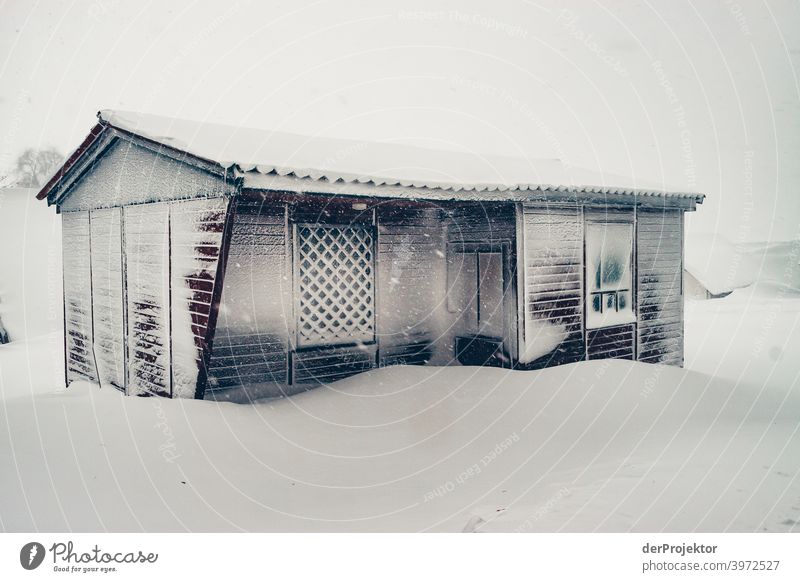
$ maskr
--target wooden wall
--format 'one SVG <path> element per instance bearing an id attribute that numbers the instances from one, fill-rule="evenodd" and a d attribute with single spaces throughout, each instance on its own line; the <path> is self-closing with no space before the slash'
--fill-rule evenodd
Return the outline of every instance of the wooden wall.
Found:
<path id="1" fill-rule="evenodd" d="M 212 198 L 233 194 L 236 189 L 232 183 L 226 183 L 222 178 L 192 166 L 155 153 L 149 149 L 117 138 L 92 164 L 81 178 L 65 195 L 59 206 L 60 211 L 91 210 L 102 208 L 202 197 Z"/>
<path id="2" fill-rule="evenodd" d="M 151 394 L 180 397 L 195 397 L 207 351 L 209 316 L 214 295 L 228 198 L 219 198 L 137 205 L 125 207 L 63 213 L 65 332 L 67 356 L 67 382 L 77 379 L 87 379 L 137 395 Z"/>
<path id="3" fill-rule="evenodd" d="M 121 239 L 122 227 L 122 210 L 118 208 L 91 211 L 91 278 L 94 324 L 94 349 L 97 362 L 99 383 L 104 386 L 108 385 L 124 391 L 126 386 L 125 321 L 125 312 L 123 258 Z"/>
<path id="4" fill-rule="evenodd" d="M 584 218 L 581 206 L 563 206 L 539 204 L 522 204 L 521 238 L 519 242 L 525 274 L 523 283 L 524 313 L 521 354 L 529 352 L 523 367 L 538 368 L 578 361 L 585 358 L 583 327 L 584 294 L 583 289 L 583 238 Z"/>
<path id="5" fill-rule="evenodd" d="M 248 384 L 271 384 L 276 395 L 280 393 L 281 387 L 287 383 L 290 324 L 292 311 L 291 300 L 291 281 L 288 270 L 289 249 L 286 228 L 286 208 L 283 203 L 249 199 L 237 202 L 234 216 L 219 313 L 209 368 L 208 390 L 217 391 Z"/>
<path id="6" fill-rule="evenodd" d="M 195 396 L 199 381 L 205 381 L 200 373 L 205 367 L 208 355 L 207 345 L 214 301 L 218 294 L 217 286 L 218 266 L 221 258 L 223 239 L 229 201 L 225 197 L 176 202 L 170 203 L 170 237 L 171 341 L 173 396 L 190 398 Z"/>
<path id="7" fill-rule="evenodd" d="M 683 297 L 682 291 L 683 255 L 683 210 L 646 210 L 640 209 L 638 213 L 637 236 L 638 332 L 638 360 L 645 362 L 661 362 L 676 365 L 683 365 Z"/>
<path id="8" fill-rule="evenodd" d="M 655 209 L 639 207 L 635 215 L 632 208 L 575 207 L 561 208 L 539 204 L 523 204 L 523 240 L 519 243 L 525 258 L 524 301 L 526 329 L 522 337 L 533 335 L 531 325 L 548 341 L 550 337 L 537 324 L 555 325 L 557 330 L 567 330 L 568 336 L 552 352 L 525 367 L 540 367 L 587 359 L 618 358 L 683 365 L 683 297 L 681 293 L 683 229 L 683 211 L 676 209 Z M 635 221 L 633 278 L 636 322 L 628 324 L 585 331 L 583 336 L 585 301 L 583 289 L 584 265 L 584 220 L 582 211 L 587 220 Z"/>
<path id="9" fill-rule="evenodd" d="M 456 248 L 463 244 L 489 242 L 487 243 L 508 242 L 514 241 L 515 235 L 515 205 L 508 203 L 484 203 L 482 204 L 457 204 L 451 208 L 446 208 L 447 228 L 447 242 Z"/>
<path id="10" fill-rule="evenodd" d="M 619 325 L 587 330 L 587 359 L 591 360 L 600 359 L 626 359 L 631 360 L 635 359 L 636 339 L 636 326 L 632 324 Z"/>
<path id="11" fill-rule="evenodd" d="M 228 199 L 237 186 L 217 175 L 163 155 L 141 145 L 116 137 L 57 203 L 63 217 L 66 336 L 68 361 L 67 382 L 79 376 L 124 389 L 131 394 L 155 394 L 194 397 L 207 355 L 208 330 Z"/>
<path id="12" fill-rule="evenodd" d="M 599 211 L 575 205 L 520 204 L 446 205 L 377 201 L 364 208 L 348 200 L 249 194 L 237 201 L 234 215 L 228 216 L 228 197 L 202 198 L 63 213 L 65 318 L 68 381 L 83 378 L 124 389 L 129 393 L 192 397 L 206 378 L 210 393 L 246 385 L 263 385 L 271 396 L 334 380 L 380 365 L 453 363 L 453 338 L 463 332 L 459 314 L 448 310 L 447 255 L 470 244 L 500 245 L 509 257 L 506 351 L 514 358 L 523 355 L 522 367 L 535 368 L 603 357 L 681 364 L 683 358 L 682 255 L 683 211 L 639 210 L 635 236 L 636 323 L 584 332 L 584 229 L 586 217 Z M 293 224 L 305 223 L 360 224 L 375 229 L 375 343 L 296 349 Z M 222 290 L 218 279 L 226 233 L 230 240 Z M 220 301 L 215 337 L 209 336 L 216 301 Z M 632 216 L 632 210 L 613 211 L 614 217 Z"/>
<path id="13" fill-rule="evenodd" d="M 97 372 L 92 348 L 93 342 L 91 271 L 90 251 L 91 247 L 89 212 L 71 212 L 62 214 L 63 261 L 64 284 L 66 380 L 67 384 L 76 380 L 97 381 Z"/>
<path id="14" fill-rule="evenodd" d="M 169 203 L 136 205 L 124 209 L 124 237 L 126 262 L 128 370 L 127 392 L 132 395 L 147 394 L 172 396 L 171 370 L 169 262 Z"/>
<path id="15" fill-rule="evenodd" d="M 384 366 L 398 364 L 427 364 L 434 356 L 435 342 L 439 336 L 443 323 L 445 277 L 444 273 L 445 241 L 442 210 L 435 206 L 408 207 L 384 204 L 377 208 L 378 237 L 377 252 L 377 268 L 379 365 Z"/>
<path id="16" fill-rule="evenodd" d="M 426 363 L 432 360 L 447 322 L 445 303 L 445 272 L 446 230 L 442 210 L 435 205 L 377 202 L 366 209 L 353 207 L 353 200 L 287 197 L 282 199 L 275 193 L 261 195 L 250 192 L 238 202 L 234 218 L 219 315 L 209 371 L 209 389 L 218 393 L 239 386 L 252 386 L 247 391 L 260 396 L 295 392 L 317 384 L 329 382 L 381 365 Z M 296 284 L 293 273 L 293 225 L 302 223 L 340 225 L 357 224 L 375 229 L 375 312 L 376 341 L 350 345 L 294 348 Z M 504 229 L 495 228 L 495 233 L 509 234 L 507 221 Z M 502 223 L 492 216 L 490 223 Z"/>

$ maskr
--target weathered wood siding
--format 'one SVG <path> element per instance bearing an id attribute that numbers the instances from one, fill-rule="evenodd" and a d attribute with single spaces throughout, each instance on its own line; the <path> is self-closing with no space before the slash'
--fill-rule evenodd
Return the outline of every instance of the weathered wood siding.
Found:
<path id="1" fill-rule="evenodd" d="M 635 327 L 632 323 L 623 325 L 613 326 L 587 330 L 587 356 L 588 360 L 601 359 L 634 359 L 635 341 Z"/>
<path id="2" fill-rule="evenodd" d="M 124 230 L 127 282 L 128 368 L 128 394 L 145 394 L 172 395 L 170 342 L 169 241 L 169 203 L 128 206 L 124 212 Z"/>
<path id="3" fill-rule="evenodd" d="M 447 211 L 447 242 L 455 248 L 463 244 L 512 242 L 515 238 L 515 208 L 513 204 L 486 203 L 477 205 L 459 205 Z"/>
<path id="4" fill-rule="evenodd" d="M 212 391 L 250 384 L 272 383 L 278 389 L 287 382 L 290 323 L 292 318 L 291 291 L 292 285 L 287 268 L 288 252 L 286 224 L 286 209 L 284 204 L 251 199 L 238 201 L 233 221 L 229 251 L 216 330 L 210 362 L 208 390 Z"/>
<path id="5" fill-rule="evenodd" d="M 68 375 L 80 374 L 96 380 L 91 348 L 93 344 L 102 383 L 127 388 L 128 394 L 155 394 L 186 397 L 195 397 L 201 367 L 207 356 L 208 325 L 217 272 L 227 201 L 237 188 L 234 182 L 225 180 L 211 164 L 199 168 L 172 157 L 182 154 L 155 151 L 145 144 L 129 141 L 127 137 L 115 137 L 72 186 L 59 195 L 58 207 L 65 217 L 65 293 L 68 345 L 74 364 L 68 364 Z M 94 316 L 83 304 L 94 295 Z M 91 255 L 89 249 L 89 222 L 91 214 Z"/>
<path id="6" fill-rule="evenodd" d="M 377 289 L 378 297 L 377 332 L 380 365 L 409 364 L 424 364 L 432 359 L 435 347 L 432 342 L 438 337 L 442 324 L 442 311 L 444 303 L 445 240 L 441 209 L 434 207 L 410 207 L 385 204 L 377 208 L 378 235 L 377 250 Z"/>
<path id="7" fill-rule="evenodd" d="M 375 345 L 358 347 L 354 346 L 330 347 L 332 348 L 323 347 L 306 350 L 298 350 L 293 353 L 293 383 L 298 384 L 330 383 L 375 367 Z"/>
<path id="8" fill-rule="evenodd" d="M 111 386 L 124 391 L 126 386 L 125 381 L 125 311 L 124 306 L 121 208 L 91 210 L 91 262 L 94 329 L 94 351 L 97 363 L 99 381 L 102 386 Z"/>
<path id="9" fill-rule="evenodd" d="M 527 367 L 537 368 L 578 361 L 585 358 L 583 327 L 584 300 L 583 291 L 583 237 L 584 221 L 581 206 L 558 206 L 531 203 L 522 205 L 521 239 L 520 244 L 525 274 L 523 284 L 524 308 L 524 324 L 522 332 L 524 351 L 520 350 Z"/>
<path id="10" fill-rule="evenodd" d="M 88 212 L 66 212 L 62 216 L 63 258 L 65 317 L 66 384 L 76 380 L 97 381 L 97 374 L 92 347 L 93 339 L 91 272 L 90 251 L 90 220 Z"/>
<path id="11" fill-rule="evenodd" d="M 682 280 L 683 210 L 638 210 L 637 243 L 638 360 L 646 362 L 660 362 L 677 365 L 683 365 L 683 305 Z"/>
<path id="12" fill-rule="evenodd" d="M 130 142 L 118 139 L 96 160 L 86 173 L 59 204 L 60 211 L 85 210 L 202 197 L 217 197 L 235 192 L 233 184 L 224 182 L 221 178 L 192 166 L 172 159 Z"/>
<path id="13" fill-rule="evenodd" d="M 173 397 L 195 397 L 199 373 L 205 365 L 207 354 L 206 346 L 209 339 L 209 322 L 211 315 L 229 199 L 225 197 L 174 202 L 170 204 L 171 292 L 171 312 Z"/>
<path id="14" fill-rule="evenodd" d="M 247 385 L 273 385 L 272 392 L 295 391 L 287 385 L 307 385 L 334 381 L 379 365 L 426 363 L 431 359 L 434 349 L 433 341 L 441 331 L 444 294 L 445 234 L 441 211 L 433 206 L 426 208 L 386 204 L 364 210 L 354 209 L 351 201 L 316 199 L 287 204 L 250 194 L 238 202 L 233 224 L 219 318 L 214 339 L 209 374 L 209 388 L 216 391 Z M 355 225 L 375 228 L 376 342 L 353 342 L 358 345 L 318 346 L 297 349 L 295 343 L 296 294 L 293 270 L 293 232 L 296 224 Z M 261 387 L 259 395 L 271 391 Z"/>

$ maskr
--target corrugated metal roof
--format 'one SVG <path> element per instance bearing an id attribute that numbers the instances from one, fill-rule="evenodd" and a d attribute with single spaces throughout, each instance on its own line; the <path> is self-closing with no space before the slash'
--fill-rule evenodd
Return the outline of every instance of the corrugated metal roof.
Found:
<path id="1" fill-rule="evenodd" d="M 564 164 L 560 160 L 485 155 L 475 152 L 432 149 L 391 142 L 363 142 L 236 127 L 129 112 L 104 110 L 97 114 L 101 122 L 206 160 L 212 161 L 242 177 L 245 187 L 345 193 L 357 195 L 404 197 L 423 197 L 439 199 L 521 200 L 545 192 L 690 199 L 701 204 L 705 195 L 671 188 L 663 184 L 649 184 L 640 179 L 593 171 Z"/>

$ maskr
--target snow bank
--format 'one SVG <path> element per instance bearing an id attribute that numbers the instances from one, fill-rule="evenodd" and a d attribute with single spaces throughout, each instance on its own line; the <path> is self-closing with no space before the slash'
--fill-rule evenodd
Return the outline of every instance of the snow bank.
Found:
<path id="1" fill-rule="evenodd" d="M 529 372 L 463 367 L 401 367 L 380 369 L 290 398 L 253 405 L 126 397 L 81 383 L 62 393 L 5 400 L 0 422 L 0 516 L 6 530 L 217 531 L 583 531 L 790 530 L 799 491 L 793 476 L 800 447 L 795 431 L 798 394 L 785 386 L 763 392 L 678 369 L 618 361 L 599 361 Z"/>
<path id="2" fill-rule="evenodd" d="M 767 382 L 791 386 L 797 382 L 797 356 L 800 352 L 800 267 L 797 263 L 800 253 L 800 241 L 780 243 L 753 243 L 744 247 L 750 261 L 758 266 L 751 271 L 756 283 L 746 288 L 738 289 L 725 298 L 709 302 L 687 302 L 685 308 L 685 361 L 688 368 L 716 376 L 763 385 Z"/>
<path id="3" fill-rule="evenodd" d="M 751 262 L 759 266 L 754 271 L 756 286 L 761 294 L 782 297 L 800 297 L 800 240 L 793 241 L 749 243 L 744 247 L 750 258 Z"/>

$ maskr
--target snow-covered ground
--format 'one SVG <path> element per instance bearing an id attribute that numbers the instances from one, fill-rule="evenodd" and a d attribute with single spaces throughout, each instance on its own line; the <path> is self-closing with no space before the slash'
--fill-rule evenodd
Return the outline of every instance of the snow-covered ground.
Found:
<path id="1" fill-rule="evenodd" d="M 757 283 L 748 287 L 736 290 L 727 298 L 705 301 L 686 301 L 686 368 L 710 375 L 753 384 L 763 387 L 789 385 L 798 386 L 800 346 L 800 241 L 781 243 L 750 245 L 743 259 L 753 265 L 752 277 Z"/>
<path id="2" fill-rule="evenodd" d="M 3 258 L 0 288 L 10 290 L 3 314 L 16 341 L 0 348 L 0 529 L 8 531 L 242 531 L 687 531 L 791 531 L 800 522 L 800 385 L 796 360 L 800 350 L 800 303 L 795 246 L 752 248 L 765 267 L 755 288 L 741 289 L 724 299 L 687 304 L 687 370 L 618 361 L 588 362 L 533 372 L 470 368 L 399 367 L 377 370 L 290 398 L 247 405 L 204 401 L 126 398 L 114 391 L 80 383 L 63 391 L 60 322 L 18 293 L 17 262 Z M 48 269 L 39 269 L 39 278 L 25 279 L 33 295 L 47 289 Z M 25 319 L 13 313 L 24 305 Z"/>
<path id="3" fill-rule="evenodd" d="M 86 384 L 72 386 L 68 391 L 4 400 L 1 419 L 0 517 L 5 530 L 182 530 L 463 531 L 660 531 L 787 531 L 795 528 L 800 500 L 797 467 L 800 449 L 797 393 L 776 384 L 765 390 L 672 368 L 608 361 L 565 366 L 531 373 L 493 369 L 400 367 L 375 371 L 291 399 L 253 405 L 177 400 L 127 398 Z"/>
<path id="4" fill-rule="evenodd" d="M 36 190 L 21 188 L 0 189 L 0 299 L 0 318 L 13 343 L 0 346 L 0 398 L 49 392 L 63 383 L 63 333 L 61 227 L 60 217 L 54 210 L 35 198 Z"/>

